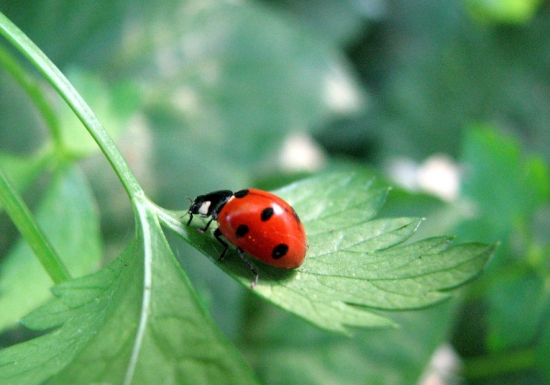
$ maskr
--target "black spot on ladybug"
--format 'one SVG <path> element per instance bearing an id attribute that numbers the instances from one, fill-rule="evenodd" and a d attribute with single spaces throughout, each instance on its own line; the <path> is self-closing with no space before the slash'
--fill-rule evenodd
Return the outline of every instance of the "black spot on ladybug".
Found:
<path id="1" fill-rule="evenodd" d="M 247 234 L 249 231 L 249 227 L 246 225 L 239 225 L 236 231 L 236 238 L 240 238 Z"/>
<path id="2" fill-rule="evenodd" d="M 263 210 L 261 214 L 261 220 L 265 222 L 266 221 L 270 219 L 274 213 L 274 209 L 272 207 L 268 207 Z"/>
<path id="3" fill-rule="evenodd" d="M 289 249 L 288 245 L 284 244 L 279 244 L 273 249 L 272 253 L 272 257 L 275 259 L 279 259 L 283 257 L 287 254 Z"/>
<path id="4" fill-rule="evenodd" d="M 248 195 L 249 191 L 248 189 L 243 189 L 245 190 L 240 190 L 234 193 L 234 196 L 237 198 L 243 198 Z"/>

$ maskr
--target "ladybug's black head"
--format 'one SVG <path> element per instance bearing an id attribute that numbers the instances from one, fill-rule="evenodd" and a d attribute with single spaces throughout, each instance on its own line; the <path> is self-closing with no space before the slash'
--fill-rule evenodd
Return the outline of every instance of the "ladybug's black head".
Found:
<path id="1" fill-rule="evenodd" d="M 192 202 L 188 210 L 189 215 L 190 214 L 195 214 L 210 215 L 208 211 L 211 205 L 211 201 L 205 201 L 205 195 L 200 195 L 195 198 Z"/>
<path id="2" fill-rule="evenodd" d="M 189 225 L 193 217 L 193 214 L 199 214 L 205 217 L 212 216 L 215 220 L 217 217 L 217 215 L 221 209 L 229 199 L 233 196 L 233 192 L 229 190 L 222 190 L 214 192 L 204 195 L 197 196 L 190 206 L 188 210 L 189 218 L 187 225 Z"/>

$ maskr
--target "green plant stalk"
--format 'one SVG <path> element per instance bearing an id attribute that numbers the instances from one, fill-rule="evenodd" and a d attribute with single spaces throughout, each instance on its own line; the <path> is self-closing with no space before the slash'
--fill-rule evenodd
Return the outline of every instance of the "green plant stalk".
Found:
<path id="1" fill-rule="evenodd" d="M 26 92 L 35 104 L 42 116 L 52 135 L 54 142 L 58 148 L 62 148 L 59 123 L 55 114 L 44 94 L 37 83 L 7 50 L 0 46 L 0 65 L 7 70 L 18 83 Z"/>
<path id="2" fill-rule="evenodd" d="M 3 205 L 6 211 L 17 227 L 20 232 L 27 241 L 29 245 L 49 275 L 56 284 L 71 279 L 70 275 L 67 269 L 35 221 L 30 211 L 22 199 L 11 185 L 4 173 L 0 170 L 0 201 Z"/>
<path id="3" fill-rule="evenodd" d="M 94 139 L 110 163 L 120 180 L 132 201 L 137 195 L 142 196 L 143 192 L 133 173 L 117 148 L 114 142 L 92 111 L 68 80 L 61 72 L 35 44 L 0 11 L 0 33 L 24 55 L 52 85 L 75 113 Z"/>

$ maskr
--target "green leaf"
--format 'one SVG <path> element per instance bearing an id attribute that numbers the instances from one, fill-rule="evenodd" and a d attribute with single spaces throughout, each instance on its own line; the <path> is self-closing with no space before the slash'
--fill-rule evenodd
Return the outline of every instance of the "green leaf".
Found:
<path id="1" fill-rule="evenodd" d="M 174 258 L 148 202 L 135 202 L 138 236 L 115 261 L 105 268 L 89 276 L 69 281 L 54 287 L 53 291 L 57 299 L 40 308 L 23 319 L 23 323 L 29 327 L 40 330 L 59 327 L 51 333 L 9 348 L 0 352 L 0 382 L 33 384 L 37 383 L 62 384 L 114 383 L 119 384 L 256 384 L 252 372 L 237 352 L 219 332 L 197 299 L 185 275 Z"/>
<path id="2" fill-rule="evenodd" d="M 337 385 L 357 384 L 372 385 L 384 384 L 403 385 L 418 384 L 421 373 L 427 368 L 430 359 L 436 350 L 447 337 L 455 321 L 457 306 L 462 296 L 426 309 L 383 313 L 398 324 L 400 328 L 355 330 L 352 339 L 336 334 L 328 334 L 277 308 L 253 295 L 248 295 L 245 305 L 247 320 L 237 346 L 244 355 L 254 362 L 257 373 L 266 384 L 282 384 L 299 383 L 304 385 L 326 383 Z M 421 239 L 448 231 L 447 221 L 434 219 L 441 216 L 454 220 L 451 212 L 446 213 L 446 204 L 428 196 L 392 189 L 377 217 L 416 216 L 425 215 L 427 219 L 407 242 L 414 238 Z"/>
<path id="3" fill-rule="evenodd" d="M 182 14 L 148 13 L 144 15 L 145 22 L 162 31 L 164 42 L 161 46 L 152 34 L 142 29 L 136 30 L 138 43 L 145 49 L 155 46 L 154 64 L 158 66 L 157 56 L 170 58 L 169 68 L 163 62 L 157 78 L 153 78 L 150 87 L 158 98 L 151 101 L 163 106 L 156 109 L 159 116 L 169 109 L 179 117 L 180 139 L 163 145 L 177 145 L 183 159 L 191 158 L 188 162 L 190 167 L 211 168 L 213 173 L 229 165 L 248 168 L 277 151 L 289 133 L 306 130 L 319 126 L 335 117 L 355 113 L 365 104 L 366 97 L 339 51 L 325 40 L 309 34 L 308 30 L 264 6 L 251 2 L 234 3 L 213 2 L 206 6 L 197 6 L 201 2 L 190 1 Z M 206 152 L 220 161 L 199 163 L 195 160 L 204 158 Z M 198 35 L 201 49 L 195 49 Z M 167 152 L 160 149 L 160 158 Z M 164 28 L 168 23 L 174 27 L 169 29 Z M 157 16 L 157 20 L 150 20 L 153 14 Z"/>
<path id="4" fill-rule="evenodd" d="M 523 24 L 527 23 L 533 19 L 541 3 L 541 0 L 502 0 L 498 1 L 488 0 L 466 0 L 466 4 L 470 12 L 479 20 L 489 22 L 509 24 Z"/>
<path id="5" fill-rule="evenodd" d="M 347 149 L 368 149 L 365 154 L 375 159 L 398 156 L 407 156 L 419 160 L 437 153 L 458 154 L 464 126 L 473 122 L 499 122 L 503 130 L 521 136 L 531 151 L 540 153 L 548 162 L 550 155 L 549 117 L 546 113 L 550 107 L 548 92 L 542 97 L 535 91 L 539 85 L 548 83 L 545 63 L 550 35 L 548 9 L 535 4 L 545 4 L 535 0 L 466 0 L 443 2 L 401 1 L 393 3 L 381 27 L 392 25 L 392 39 L 382 39 L 375 33 L 361 39 L 354 52 L 355 64 L 366 80 L 365 84 L 377 84 L 377 107 L 368 113 L 364 120 L 348 125 L 349 129 L 328 129 L 335 141 L 343 141 L 342 135 L 346 136 Z M 464 2 L 484 3 L 495 8 L 510 8 L 511 3 L 527 5 L 524 22 L 533 17 L 532 21 L 521 26 L 507 27 L 474 23 L 464 8 Z"/>
<path id="6" fill-rule="evenodd" d="M 488 127 L 475 127 L 467 133 L 463 147 L 462 161 L 467 165 L 462 192 L 474 208 L 474 217 L 458 226 L 460 237 L 492 242 L 501 240 L 501 245 L 488 269 L 487 279 L 483 286 L 485 295 L 486 314 L 483 318 L 483 327 L 486 331 L 485 347 L 488 351 L 501 353 L 518 346 L 526 346 L 532 341 L 540 326 L 542 313 L 547 299 L 545 284 L 548 275 L 544 251 L 534 251 L 546 246 L 532 244 L 532 221 L 537 211 L 546 204 L 550 196 L 550 179 L 548 169 L 538 156 L 525 156 L 517 140 L 507 137 Z"/>
<path id="7" fill-rule="evenodd" d="M 95 270 L 102 258 L 100 242 L 99 223 L 98 215 L 90 189 L 82 173 L 75 167 L 66 167 L 57 171 L 37 211 L 37 222 L 73 276 L 80 276 Z M 30 311 L 52 297 L 49 290 L 53 283 L 25 241 L 20 239 L 2 262 L 0 273 L 0 329 L 10 326 Z"/>
<path id="8" fill-rule="evenodd" d="M 540 335 L 536 351 L 536 359 L 538 363 L 538 367 L 542 369 L 542 373 L 546 381 L 550 383 L 550 306 L 547 306 L 544 316 L 542 319 L 543 321 L 541 326 Z"/>
<path id="9" fill-rule="evenodd" d="M 503 352 L 513 347 L 525 346 L 535 339 L 540 329 L 540 325 L 544 323 L 544 311 L 549 303 L 549 296 L 545 284 L 546 277 L 542 276 L 539 272 L 530 271 L 514 271 L 510 269 L 508 274 L 504 274 L 487 285 L 487 292 L 488 312 L 486 318 L 488 327 L 487 334 L 487 345 L 492 352 Z"/>
<path id="10" fill-rule="evenodd" d="M 87 4 L 59 3 L 49 0 L 24 4 L 13 0 L 4 0 L 1 7 L 11 19 L 35 41 L 38 46 L 42 47 L 60 68 L 65 68 L 69 65 L 79 63 L 91 67 L 96 67 L 106 60 L 105 56 L 109 53 L 120 56 L 120 46 L 121 30 L 125 29 L 124 16 L 124 11 L 131 10 L 135 12 L 136 4 L 131 5 L 126 2 L 118 0 L 101 0 Z M 113 72 L 113 63 L 109 62 L 110 71 Z"/>
<path id="11" fill-rule="evenodd" d="M 495 247 L 489 245 L 471 244 L 449 247 L 449 238 L 433 238 L 406 245 L 399 245 L 413 234 L 421 221 L 416 218 L 396 218 L 371 220 L 383 203 L 387 190 L 375 186 L 372 179 L 346 174 L 328 174 L 291 185 L 276 192 L 291 204 L 299 214 L 306 229 L 309 247 L 306 260 L 301 267 L 292 271 L 281 270 L 254 261 L 260 272 L 259 284 L 254 288 L 254 293 L 319 327 L 336 332 L 349 333 L 348 327 L 376 327 L 393 325 L 391 320 L 376 313 L 374 309 L 395 310 L 427 307 L 450 297 L 448 290 L 460 286 L 480 273 Z M 223 262 L 216 261 L 222 249 L 213 238 L 200 234 L 192 227 L 180 229 L 177 216 L 172 215 L 172 220 L 165 219 L 169 227 L 183 235 L 196 247 L 214 259 L 219 266 L 228 272 L 244 285 L 248 286 L 253 278 L 251 272 L 233 251 Z M 202 226 L 198 220 L 194 226 Z"/>
<path id="12" fill-rule="evenodd" d="M 463 186 L 461 188 L 463 196 L 473 200 L 475 204 L 476 216 L 482 218 L 489 223 L 494 232 L 492 241 L 505 239 L 513 228 L 523 224 L 526 218 L 533 214 L 536 209 L 550 197 L 550 176 L 542 159 L 537 156 L 526 157 L 521 152 L 521 148 L 516 140 L 503 136 L 495 130 L 488 127 L 474 127 L 465 136 L 461 159 L 466 163 L 466 169 Z M 478 233 L 475 229 L 471 231 Z"/>
<path id="13" fill-rule="evenodd" d="M 299 19 L 300 23 L 312 30 L 314 30 L 316 35 L 322 40 L 341 45 L 350 44 L 353 38 L 367 30 L 369 19 L 377 19 L 381 17 L 385 10 L 385 5 L 381 2 L 370 2 L 368 5 L 360 0 L 332 0 L 320 2 L 313 0 L 272 0 L 267 2 L 269 5 L 279 7 L 285 11 L 292 14 L 295 18 Z"/>

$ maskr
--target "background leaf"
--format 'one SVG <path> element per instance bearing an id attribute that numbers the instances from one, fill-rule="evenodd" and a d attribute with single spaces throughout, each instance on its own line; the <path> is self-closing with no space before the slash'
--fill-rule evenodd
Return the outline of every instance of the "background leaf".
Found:
<path id="1" fill-rule="evenodd" d="M 498 381 L 510 381 L 506 368 L 515 365 L 520 369 L 536 368 L 534 351 L 543 351 L 545 342 L 540 333 L 545 328 L 550 296 L 544 283 L 549 279 L 547 235 L 540 238 L 533 234 L 549 232 L 542 222 L 535 221 L 538 215 L 546 217 L 545 209 L 548 205 L 550 180 L 548 170 L 541 158 L 535 155 L 526 155 L 513 138 L 501 134 L 490 127 L 473 127 L 465 138 L 462 155 L 466 178 L 462 193 L 472 207 L 472 217 L 460 224 L 457 229 L 461 239 L 503 240 L 488 268 L 484 281 L 475 284 L 471 290 L 476 293 L 466 305 L 455 333 L 454 341 L 460 353 L 472 360 L 471 366 L 466 369 L 472 377 L 496 377 Z M 545 370 L 530 373 L 538 382 Z M 487 354 L 486 361 L 477 359 L 481 351 Z M 474 331 L 483 328 L 483 339 Z M 507 357 L 518 357 L 505 362 Z"/>
<path id="2" fill-rule="evenodd" d="M 526 22 L 533 18 L 541 2 L 540 0 L 523 0 L 519 1 L 511 0 L 505 0 L 497 2 L 494 2 L 486 0 L 469 0 L 465 2 L 470 12 L 476 17 L 485 21 L 492 22 L 498 22 L 512 24 L 521 24 Z"/>
<path id="3" fill-rule="evenodd" d="M 356 35 L 360 33 L 366 28 L 370 27 L 373 19 L 375 20 L 381 17 L 387 10 L 387 5 L 382 1 L 345 0 L 317 2 L 314 0 L 297 0 L 293 1 L 285 0 L 272 1 L 266 0 L 265 2 L 273 5 L 299 19 L 301 23 L 311 29 L 315 30 L 315 34 L 323 40 L 332 42 L 334 44 L 344 45 L 353 40 Z"/>
<path id="4" fill-rule="evenodd" d="M 214 1 L 205 5 L 199 1 L 180 3 L 183 19 L 176 12 L 166 16 L 162 9 L 141 15 L 143 22 L 148 22 L 162 32 L 163 44 L 152 45 L 150 32 L 136 27 L 136 44 L 144 49 L 155 49 L 153 57 L 166 58 L 151 63 L 160 77 L 147 79 L 145 86 L 150 94 L 147 117 L 154 135 L 153 159 L 156 200 L 164 207 L 179 207 L 185 198 L 198 191 L 212 191 L 221 186 L 235 190 L 251 182 L 249 171 L 277 165 L 278 151 L 289 134 L 297 132 L 308 132 L 338 116 L 345 116 L 356 113 L 368 100 L 366 94 L 347 70 L 345 58 L 325 40 L 311 34 L 291 18 L 283 17 L 269 8 L 253 2 L 238 4 Z M 186 178 L 173 178 L 183 169 L 187 169 Z M 142 68 L 144 64 L 129 57 L 130 63 Z M 165 28 L 167 24 L 175 26 L 167 32 Z"/>
<path id="5" fill-rule="evenodd" d="M 415 384 L 429 359 L 448 331 L 448 321 L 453 312 L 453 301 L 449 301 L 422 311 L 396 312 L 384 314 L 393 319 L 400 327 L 377 330 L 365 330 L 355 329 L 353 338 L 334 334 L 327 334 L 310 325 L 306 325 L 297 318 L 268 304 L 251 295 L 248 301 L 251 321 L 243 332 L 244 336 L 239 345 L 249 360 L 255 364 L 258 374 L 265 384 L 280 384 L 299 383 L 312 385 L 326 382 L 343 385 L 353 383 L 369 385 L 392 383 Z"/>
<path id="6" fill-rule="evenodd" d="M 546 313 L 543 319 L 544 319 L 541 334 L 540 342 L 536 351 L 537 355 L 536 357 L 538 365 L 542 368 L 542 373 L 546 381 L 550 383 L 550 324 L 548 314 L 548 309 L 546 309 Z"/>
<path id="7" fill-rule="evenodd" d="M 470 130 L 465 138 L 461 157 L 466 165 L 466 180 L 462 187 L 463 196 L 472 200 L 475 205 L 476 216 L 482 217 L 484 221 L 489 221 L 494 228 L 494 240 L 503 239 L 515 228 L 522 226 L 522 222 L 550 197 L 550 177 L 541 159 L 537 156 L 524 157 L 517 142 L 509 138 L 500 135 L 490 127 L 475 127 Z M 466 236 L 467 222 L 462 225 L 464 229 L 462 233 Z M 480 226 L 472 221 L 474 226 Z M 472 228 L 471 233 L 477 231 Z M 468 235 L 473 239 L 474 235 Z"/>

